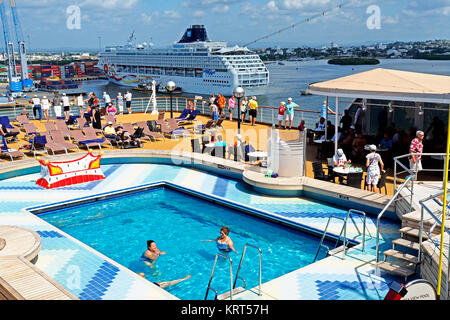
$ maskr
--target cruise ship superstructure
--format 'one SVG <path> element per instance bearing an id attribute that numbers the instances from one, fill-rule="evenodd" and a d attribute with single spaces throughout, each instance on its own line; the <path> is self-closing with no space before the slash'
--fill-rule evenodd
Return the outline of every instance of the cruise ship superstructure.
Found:
<path id="1" fill-rule="evenodd" d="M 269 71 L 259 56 L 247 48 L 238 46 L 228 47 L 226 42 L 213 42 L 209 40 L 204 25 L 194 25 L 187 29 L 181 40 L 173 44 L 170 49 L 154 49 L 152 45 L 146 44 L 133 44 L 133 35 L 125 46 L 107 47 L 100 55 L 98 67 L 104 70 L 111 82 L 119 85 L 135 87 L 142 82 L 154 80 L 160 85 L 164 85 L 169 81 L 174 81 L 184 92 L 202 94 L 220 93 L 230 96 L 235 88 L 239 86 L 243 87 L 248 95 L 255 95 L 262 94 L 269 83 Z"/>

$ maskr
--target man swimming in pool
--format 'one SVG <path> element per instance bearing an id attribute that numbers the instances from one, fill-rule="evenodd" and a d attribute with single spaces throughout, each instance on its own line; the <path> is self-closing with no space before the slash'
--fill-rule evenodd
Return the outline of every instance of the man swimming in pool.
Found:
<path id="1" fill-rule="evenodd" d="M 160 282 L 152 282 L 156 285 L 164 289 L 170 286 L 172 286 L 189 279 L 191 278 L 191 275 L 187 275 L 185 278 L 176 280 Z M 139 273 L 137 274 L 144 278 L 145 278 L 145 274 L 143 273 Z"/>
<path id="2" fill-rule="evenodd" d="M 229 236 L 228 236 L 230 232 L 229 228 L 225 226 L 223 226 L 220 230 L 220 236 L 213 240 L 202 240 L 200 241 L 205 241 L 216 242 L 217 247 L 219 251 L 226 252 L 234 251 L 235 253 L 239 253 L 234 249 L 233 242 Z"/>
<path id="3" fill-rule="evenodd" d="M 147 240 L 147 250 L 142 254 L 141 259 L 144 263 L 150 266 L 153 266 L 153 264 L 160 255 L 164 255 L 167 254 L 163 251 L 160 251 L 157 247 L 155 241 L 151 240 Z"/>

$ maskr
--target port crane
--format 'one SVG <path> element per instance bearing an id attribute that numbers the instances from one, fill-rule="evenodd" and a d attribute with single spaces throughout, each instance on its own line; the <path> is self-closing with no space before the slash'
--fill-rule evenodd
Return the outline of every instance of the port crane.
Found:
<path id="1" fill-rule="evenodd" d="M 10 36 L 8 20 L 6 18 L 6 10 L 4 1 L 0 0 L 0 16 L 2 21 L 4 41 L 5 42 L 6 56 L 8 64 L 8 80 L 10 84 L 17 82 L 18 79 L 17 74 L 15 59 L 14 52 L 14 45 L 12 41 Z"/>
<path id="2" fill-rule="evenodd" d="M 21 69 L 21 78 L 23 85 L 24 91 L 29 91 L 33 87 L 33 83 L 32 79 L 29 79 L 28 72 L 28 67 L 26 53 L 26 45 L 24 39 L 22 30 L 16 7 L 15 0 L 10 0 L 13 21 L 15 28 L 16 39 L 18 44 L 20 61 Z"/>
<path id="3" fill-rule="evenodd" d="M 24 91 L 31 91 L 33 88 L 33 80 L 28 77 L 28 67 L 26 53 L 26 47 L 16 7 L 15 0 L 10 0 L 12 17 L 14 25 L 15 33 L 18 46 L 18 50 L 21 68 L 21 72 L 20 77 L 17 73 L 15 55 L 15 47 L 11 35 L 9 21 L 6 12 L 5 0 L 0 0 L 0 15 L 2 23 L 8 66 L 8 77 L 10 94 L 18 95 Z"/>

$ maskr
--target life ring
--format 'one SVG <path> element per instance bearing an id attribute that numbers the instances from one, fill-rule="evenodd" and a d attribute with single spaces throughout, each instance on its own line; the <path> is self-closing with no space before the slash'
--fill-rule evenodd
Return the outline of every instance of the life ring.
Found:
<path id="1" fill-rule="evenodd" d="M 190 100 L 189 100 L 187 105 L 187 109 L 192 110 L 190 111 L 194 110 L 194 102 Z"/>
<path id="2" fill-rule="evenodd" d="M 104 70 L 105 74 L 108 74 L 108 70 L 109 72 L 108 68 L 109 69 L 107 64 L 104 65 Z"/>

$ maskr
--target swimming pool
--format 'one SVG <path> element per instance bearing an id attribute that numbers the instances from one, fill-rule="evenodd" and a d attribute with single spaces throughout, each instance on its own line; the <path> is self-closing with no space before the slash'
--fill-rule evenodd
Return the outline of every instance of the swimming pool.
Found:
<path id="1" fill-rule="evenodd" d="M 318 247 L 319 238 L 227 208 L 222 205 L 209 202 L 166 187 L 160 187 L 152 190 L 40 214 L 39 217 L 128 268 L 136 273 L 143 272 L 148 280 L 155 282 L 166 281 L 183 278 L 188 274 L 192 275 L 191 279 L 165 289 L 183 300 L 199 300 L 204 298 L 217 250 L 215 243 L 199 241 L 207 239 L 214 239 L 218 236 L 220 227 L 226 225 L 231 229 L 230 235 L 239 254 L 232 253 L 228 254 L 233 260 L 233 272 L 235 276 L 243 248 L 247 242 L 262 249 L 262 282 L 266 282 L 312 263 Z M 258 285 L 258 251 L 248 248 L 240 274 L 247 281 L 247 288 L 252 288 Z M 229 263 L 223 259 L 219 260 L 211 286 L 220 293 L 229 290 Z M 146 240 L 155 240 L 159 248 L 167 253 L 156 261 L 153 269 L 138 260 L 146 248 Z M 214 293 L 210 292 L 208 299 L 214 298 Z M 243 283 L 238 280 L 238 287 Z"/>

